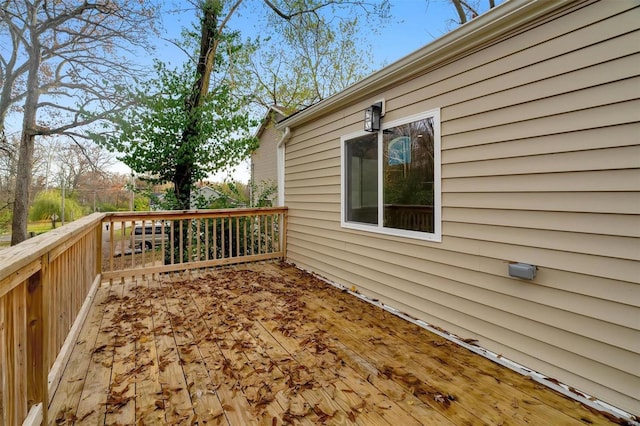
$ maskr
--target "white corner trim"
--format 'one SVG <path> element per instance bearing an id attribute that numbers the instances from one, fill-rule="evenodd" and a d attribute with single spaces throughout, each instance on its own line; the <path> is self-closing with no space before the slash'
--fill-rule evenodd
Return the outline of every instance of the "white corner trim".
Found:
<path id="1" fill-rule="evenodd" d="M 285 148 L 287 140 L 291 137 L 290 127 L 286 127 L 283 134 L 281 138 L 278 142 L 276 152 L 277 162 L 276 166 L 277 180 L 277 190 L 278 206 L 284 206 L 285 200 L 285 194 L 284 190 L 285 182 Z"/>

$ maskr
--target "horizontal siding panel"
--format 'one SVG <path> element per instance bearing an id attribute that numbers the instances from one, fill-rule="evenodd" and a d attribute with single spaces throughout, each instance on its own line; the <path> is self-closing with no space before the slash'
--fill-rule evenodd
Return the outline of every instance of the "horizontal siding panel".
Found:
<path id="1" fill-rule="evenodd" d="M 437 77 L 430 74 L 430 78 L 420 81 L 429 81 L 428 85 L 415 87 L 410 92 L 404 87 L 393 89 L 384 95 L 388 97 L 387 110 L 390 114 L 389 119 L 395 119 L 398 113 L 396 110 L 420 103 L 423 99 L 429 99 L 437 106 L 448 106 L 476 100 L 482 102 L 485 96 L 491 95 L 563 74 L 571 72 L 597 64 L 615 60 L 638 52 L 637 34 L 630 33 L 608 40 L 602 40 L 600 35 L 591 36 L 592 40 L 581 40 L 578 46 L 584 47 L 589 52 L 579 49 L 569 52 L 563 51 L 566 39 L 557 39 L 545 44 L 528 48 L 515 54 L 458 74 L 445 66 L 442 81 L 437 81 Z M 627 22 L 625 31 L 635 31 L 638 27 Z M 460 116 L 454 107 L 452 119 Z M 533 89 L 525 96 L 535 96 Z M 580 37 L 580 34 L 573 33 L 571 38 Z M 550 50 L 554 46 L 560 48 Z M 485 106 L 478 110 L 483 111 Z"/>
<path id="2" fill-rule="evenodd" d="M 640 95 L 640 77 L 636 78 L 631 78 L 607 84 L 524 103 L 518 104 L 519 99 L 513 99 L 513 104 L 506 108 L 478 113 L 473 115 L 455 119 L 450 119 L 447 109 L 443 108 L 442 115 L 443 119 L 441 127 L 441 132 L 448 135 L 493 127 L 544 117 L 595 107 L 638 99 Z"/>
<path id="3" fill-rule="evenodd" d="M 309 170 L 302 170 L 298 172 L 288 172 L 288 166 L 285 172 L 285 177 L 288 182 L 289 179 L 293 180 L 312 179 L 327 177 L 330 176 L 340 176 L 340 166 L 323 169 Z"/>
<path id="4" fill-rule="evenodd" d="M 302 195 L 309 194 L 307 195 L 326 194 L 340 194 L 340 185 L 324 185 L 320 186 L 315 186 L 311 187 L 307 186 L 301 187 L 286 187 L 286 193 L 290 195 Z"/>
<path id="5" fill-rule="evenodd" d="M 400 267 L 399 277 L 403 276 L 420 284 L 431 287 L 428 277 L 419 278 L 423 273 L 449 280 L 460 282 L 480 289 L 558 309 L 564 312 L 605 322 L 610 325 L 621 326 L 629 330 L 640 331 L 640 306 L 624 305 L 612 301 L 576 294 L 561 288 L 544 287 L 538 283 L 515 280 L 505 274 L 507 269 L 505 264 L 501 264 L 500 275 L 469 269 L 468 265 L 460 266 L 428 260 L 428 256 L 415 256 L 355 243 L 350 241 L 344 241 L 329 237 L 323 230 L 306 226 L 298 219 L 292 222 L 296 231 L 292 233 L 292 238 L 302 238 L 308 241 L 312 247 L 328 246 L 331 253 L 337 250 L 356 255 L 362 258 L 361 263 L 389 264 L 380 267 L 388 272 Z M 612 337 L 602 333 L 599 338 L 594 334 L 600 325 L 585 326 L 583 322 L 569 325 L 569 327 L 581 327 L 579 333 L 602 341 L 606 341 L 625 349 L 640 352 L 640 342 L 629 342 L 627 338 L 620 336 Z M 447 285 L 436 289 L 447 292 L 458 291 Z M 539 316 L 539 310 L 525 311 L 530 316 Z M 514 302 L 507 300 L 504 310 L 510 310 Z M 484 258 L 478 257 L 476 263 L 486 262 Z M 613 315 L 604 315 L 613 311 Z M 333 232 L 328 235 L 337 235 Z"/>
<path id="6" fill-rule="evenodd" d="M 512 332 L 535 340 L 534 344 L 544 342 L 562 350 L 563 347 L 570 348 L 571 352 L 564 350 L 564 359 L 576 356 L 587 359 L 593 369 L 598 363 L 613 376 L 622 377 L 622 371 L 612 368 L 609 363 L 614 362 L 636 371 L 638 367 L 635 362 L 637 355 L 566 331 L 499 310 L 463 297 L 425 288 L 415 283 L 404 280 L 386 272 L 377 270 L 371 265 L 358 264 L 341 257 L 308 250 L 309 244 L 305 241 L 294 241 L 292 249 L 308 257 L 323 260 L 337 268 L 350 270 L 361 277 L 357 286 L 363 294 L 367 294 L 368 286 L 385 300 L 397 298 L 403 303 L 422 311 L 427 311 L 425 301 L 429 301 L 429 308 L 433 304 L 444 307 L 443 318 L 448 321 L 454 318 L 454 322 L 465 328 L 470 328 L 466 322 L 478 322 L 481 335 L 488 335 L 481 324 L 490 323 L 501 327 L 507 325 Z M 604 374 L 599 378 L 602 383 L 619 387 L 621 383 L 611 382 L 612 377 Z M 640 396 L 638 389 L 624 389 L 630 394 Z M 632 382 L 640 383 L 639 379 L 635 373 Z M 570 370 L 576 366 L 568 364 L 564 367 Z M 554 362 L 562 364 L 560 360 L 553 359 Z M 494 339 L 500 336 L 490 336 Z M 408 296 L 414 300 L 407 300 Z"/>
<path id="7" fill-rule="evenodd" d="M 491 176 L 448 178 L 442 180 L 442 192 L 448 194 L 468 192 L 481 193 L 492 192 L 497 193 L 502 192 L 511 193 L 522 192 L 537 193 L 578 192 L 627 191 L 631 192 L 640 189 L 640 169 L 631 169 L 627 170 L 615 170 L 580 172 L 528 174 L 505 176 Z M 613 194 L 619 197 L 633 197 L 633 194 Z M 446 169 L 450 166 L 443 167 L 443 174 L 447 173 Z"/>
<path id="8" fill-rule="evenodd" d="M 287 196 L 287 203 L 294 207 L 298 203 L 311 203 L 309 202 L 318 203 L 331 203 L 340 204 L 340 198 L 338 194 L 296 194 L 289 193 Z"/>
<path id="9" fill-rule="evenodd" d="M 478 208 L 544 211 L 627 214 L 640 215 L 640 192 L 617 193 L 613 192 L 549 192 L 545 193 L 533 192 L 513 192 L 491 193 L 487 192 L 469 193 L 459 193 L 447 191 L 442 194 L 443 206 L 450 207 Z M 446 180 L 442 186 L 446 185 Z"/>
<path id="10" fill-rule="evenodd" d="M 303 155 L 305 153 L 313 153 L 339 146 L 340 137 L 344 135 L 361 129 L 363 120 L 363 112 L 366 107 L 363 103 L 362 108 L 357 107 L 353 107 L 353 112 L 342 119 L 329 125 L 322 127 L 317 126 L 315 122 L 311 125 L 304 126 L 304 132 L 292 142 L 293 138 L 287 142 L 287 152 L 295 156 Z M 354 127 L 357 123 L 358 127 Z"/>
<path id="11" fill-rule="evenodd" d="M 584 151 L 502 159 L 484 160 L 473 162 L 451 164 L 443 165 L 442 178 L 478 176 L 491 176 L 562 172 L 580 171 L 634 169 L 640 168 L 640 145 L 632 146 Z M 640 174 L 637 181 L 640 185 Z"/>
<path id="12" fill-rule="evenodd" d="M 294 173 L 305 172 L 312 170 L 323 170 L 333 168 L 340 168 L 340 157 L 335 155 L 335 149 L 334 151 L 334 156 L 329 157 L 325 159 L 321 160 L 306 162 L 297 161 L 298 164 L 292 164 L 293 162 L 287 160 L 287 173 L 294 174 Z"/>
<path id="13" fill-rule="evenodd" d="M 521 139 L 475 146 L 442 150 L 442 164 L 449 164 L 493 159 L 523 157 L 548 154 L 637 145 L 640 132 L 640 122 L 627 124 L 551 135 L 545 135 L 532 139 Z"/>
<path id="14" fill-rule="evenodd" d="M 555 134 L 628 123 L 637 123 L 639 119 L 637 111 L 640 110 L 640 101 L 636 100 L 594 108 L 572 112 L 515 123 L 508 124 L 488 129 L 484 129 L 451 135 L 442 134 L 442 145 L 444 149 L 450 149 L 518 139 L 529 138 L 551 134 Z"/>
<path id="15" fill-rule="evenodd" d="M 291 146 L 288 142 L 286 145 L 286 154 L 287 160 L 292 160 L 308 156 L 321 154 L 325 152 L 333 152 L 339 148 L 339 142 L 340 136 L 334 137 L 323 132 L 320 138 L 313 139 L 313 144 L 304 143 L 298 143 Z M 342 134 L 341 128 L 334 130 L 335 135 Z"/>
<path id="16" fill-rule="evenodd" d="M 523 74 L 527 73 L 531 75 L 529 84 L 523 80 L 519 86 L 510 80 L 515 76 L 509 76 L 509 82 L 500 81 L 508 87 L 513 85 L 513 88 L 501 90 L 481 97 L 463 101 L 454 105 L 448 105 L 446 111 L 448 119 L 456 119 L 477 114 L 480 111 L 487 111 L 498 110 L 514 104 L 534 101 L 538 99 L 553 97 L 559 94 L 573 92 L 619 80 L 635 77 L 640 66 L 640 54 L 631 54 L 631 55 L 573 71 L 567 72 L 561 69 L 555 73 L 551 73 L 549 78 L 542 79 L 541 70 L 536 67 L 529 67 L 516 71 Z M 575 63 L 568 58 L 554 60 L 566 67 L 570 66 L 575 67 Z M 551 69 L 550 64 L 545 62 L 540 65 L 547 74 Z M 616 49 L 615 54 L 624 53 Z M 581 57 L 584 53 L 579 52 Z"/>
<path id="17" fill-rule="evenodd" d="M 331 229 L 336 230 L 340 229 L 340 212 L 334 212 L 330 213 L 304 210 L 296 210 L 295 216 L 290 216 L 290 219 L 299 220 L 306 220 L 318 227 L 322 229 Z"/>
<path id="18" fill-rule="evenodd" d="M 298 188 L 313 187 L 329 185 L 330 186 L 340 185 L 340 175 L 335 175 L 333 176 L 323 177 L 319 178 L 315 178 L 311 180 L 307 179 L 293 179 L 290 177 L 286 180 L 285 187 L 285 195 L 290 188 Z"/>
<path id="19" fill-rule="evenodd" d="M 481 224 L 532 229 L 578 232 L 586 234 L 614 235 L 640 238 L 640 217 L 632 215 L 600 214 L 584 213 L 556 212 L 526 211 L 488 209 L 444 208 L 442 216 L 444 222 L 451 222 Z"/>
<path id="20" fill-rule="evenodd" d="M 321 144 L 317 145 L 314 145 L 314 147 L 323 148 L 322 150 L 318 150 L 312 153 L 301 153 L 299 152 L 295 155 L 287 151 L 287 156 L 286 161 L 293 166 L 296 166 L 300 164 L 304 164 L 315 161 L 322 161 L 336 156 L 337 147 L 333 146 L 334 144 L 329 145 L 327 144 Z"/>
<path id="21" fill-rule="evenodd" d="M 337 203 L 314 203 L 304 202 L 290 203 L 287 200 L 287 205 L 291 208 L 302 210 L 309 210 L 323 212 L 335 212 L 340 213 L 340 205 Z"/>
<path id="22" fill-rule="evenodd" d="M 452 222 L 443 222 L 443 234 L 455 237 L 473 239 L 482 241 L 502 243 L 544 249 L 561 251 L 630 260 L 640 260 L 640 241 L 634 238 L 615 236 L 588 234 L 519 228 L 503 226 L 483 225 Z M 640 262 L 637 271 L 640 275 Z"/>

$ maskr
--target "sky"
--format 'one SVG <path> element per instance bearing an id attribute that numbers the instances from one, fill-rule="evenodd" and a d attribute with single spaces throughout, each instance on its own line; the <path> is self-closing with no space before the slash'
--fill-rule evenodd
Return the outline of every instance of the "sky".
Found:
<path id="1" fill-rule="evenodd" d="M 452 19 L 455 15 L 455 11 L 449 0 L 391 0 L 391 20 L 377 32 L 367 32 L 365 36 L 373 50 L 373 64 L 369 64 L 371 69 L 378 70 L 400 59 L 445 34 L 455 26 Z M 164 39 L 179 39 L 181 28 L 190 26 L 196 18 L 193 6 L 187 1 L 170 1 L 166 6 L 168 13 L 163 14 L 164 31 L 158 39 L 157 48 L 159 59 L 173 63 L 180 63 L 185 58 L 184 54 L 172 44 Z M 231 28 L 240 30 L 243 38 L 255 36 L 262 31 L 259 21 L 251 13 L 251 9 L 239 9 L 239 14 L 233 17 L 228 24 Z M 221 181 L 231 179 L 245 183 L 249 181 L 250 173 L 249 161 L 245 161 L 232 172 L 223 172 L 211 177 L 212 181 Z M 129 173 L 127 166 L 119 166 L 118 170 L 123 173 Z M 250 6 L 260 0 L 251 0 L 246 3 Z M 174 12 L 181 9 L 181 13 Z"/>
<path id="2" fill-rule="evenodd" d="M 391 20 L 377 33 L 369 33 L 365 35 L 374 48 L 374 61 L 380 67 L 373 67 L 378 69 L 403 57 L 423 46 L 429 42 L 443 35 L 456 26 L 451 22 L 456 13 L 449 0 L 390 0 L 391 6 Z M 163 16 L 164 30 L 159 39 L 157 45 L 160 56 L 169 60 L 176 58 L 184 58 L 184 54 L 163 38 L 180 39 L 180 31 L 182 27 L 189 27 L 195 18 L 195 12 L 192 5 L 188 1 L 170 0 L 165 7 L 167 12 Z M 240 30 L 244 38 L 258 34 L 263 30 L 256 18 L 245 8 L 231 18 L 228 25 L 232 28 Z M 252 5 L 261 0 L 246 0 L 246 5 Z"/>

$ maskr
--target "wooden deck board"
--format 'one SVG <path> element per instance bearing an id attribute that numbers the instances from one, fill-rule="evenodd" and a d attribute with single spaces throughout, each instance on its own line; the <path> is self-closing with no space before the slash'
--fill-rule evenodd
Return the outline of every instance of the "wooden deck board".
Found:
<path id="1" fill-rule="evenodd" d="M 379 308 L 362 301 L 292 267 L 266 263 L 181 275 L 165 275 L 101 286 L 50 407 L 50 424 L 179 424 L 272 425 L 293 424 L 427 425 L 478 424 L 608 424 L 607 418 L 540 385 Z"/>

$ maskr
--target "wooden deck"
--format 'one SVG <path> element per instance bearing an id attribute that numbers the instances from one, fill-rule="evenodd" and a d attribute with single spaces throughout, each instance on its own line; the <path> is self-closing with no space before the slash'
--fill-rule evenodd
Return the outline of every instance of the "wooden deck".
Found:
<path id="1" fill-rule="evenodd" d="M 543 425 L 608 424 L 607 418 L 528 379 L 319 280 L 292 267 L 272 263 L 249 265 L 181 276 L 101 284 L 49 410 L 50 424 L 223 424 L 238 425 L 261 424 L 360 424 L 364 425 L 513 424 Z"/>

